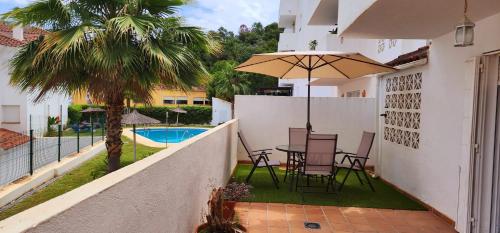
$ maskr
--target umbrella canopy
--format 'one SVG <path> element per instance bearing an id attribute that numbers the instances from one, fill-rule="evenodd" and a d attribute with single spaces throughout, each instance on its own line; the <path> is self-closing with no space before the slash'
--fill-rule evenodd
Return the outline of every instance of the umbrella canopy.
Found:
<path id="1" fill-rule="evenodd" d="M 336 79 L 320 78 L 322 79 L 318 79 L 311 81 L 310 86 L 336 86 L 341 85 L 348 82 L 350 80 L 346 79 Z"/>
<path id="2" fill-rule="evenodd" d="M 87 108 L 81 111 L 83 113 L 90 113 L 101 112 L 105 112 L 105 110 L 100 108 L 88 107 L 90 108 Z"/>
<path id="3" fill-rule="evenodd" d="M 366 57 L 359 53 L 350 53 L 330 51 L 296 51 L 292 52 L 281 52 L 260 54 L 256 54 L 246 61 L 234 69 L 240 71 L 262 74 L 283 79 L 308 78 L 309 83 L 312 77 L 323 79 L 337 79 L 341 80 L 357 78 L 372 74 L 394 72 L 394 68 L 383 64 Z M 308 85 L 307 118 L 306 126 L 308 130 L 312 129 L 310 122 L 310 85 Z"/>
<path id="4" fill-rule="evenodd" d="M 138 110 L 134 110 L 133 112 L 128 114 L 124 114 L 122 117 L 122 124 L 158 124 L 161 122 L 160 121 L 155 119 L 141 114 L 136 111 Z"/>
<path id="5" fill-rule="evenodd" d="M 170 111 L 178 113 L 186 114 L 188 112 L 185 110 L 180 108 L 176 108 L 171 110 Z"/>
<path id="6" fill-rule="evenodd" d="M 352 79 L 368 75 L 393 71 L 396 69 L 373 60 L 359 53 L 350 53 L 330 51 L 297 51 L 295 52 L 283 52 L 259 54 L 255 54 L 248 60 L 236 67 L 236 70 L 241 71 L 262 74 L 275 77 L 288 79 L 301 78 L 305 78 L 309 76 L 309 71 L 311 77 L 316 78 Z"/>

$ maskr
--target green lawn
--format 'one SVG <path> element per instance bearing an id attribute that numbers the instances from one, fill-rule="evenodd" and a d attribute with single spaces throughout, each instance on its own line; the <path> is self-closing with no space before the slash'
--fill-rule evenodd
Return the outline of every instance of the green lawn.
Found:
<path id="1" fill-rule="evenodd" d="M 321 185 L 321 193 L 306 193 L 304 197 L 303 203 L 300 192 L 295 191 L 289 192 L 289 183 L 283 183 L 284 171 L 276 169 L 280 182 L 280 189 L 276 189 L 266 168 L 256 169 L 249 183 L 254 187 L 251 190 L 253 197 L 244 201 L 256 202 L 279 203 L 307 204 L 314 205 L 323 205 L 376 208 L 418 210 L 426 210 L 423 206 L 407 197 L 378 179 L 374 179 L 370 178 L 376 192 L 372 192 L 367 184 L 361 185 L 354 174 L 350 175 L 344 187 L 340 193 L 326 193 L 326 184 L 321 184 L 320 180 L 311 179 L 311 185 L 316 186 Z M 251 170 L 251 166 L 247 165 L 238 165 L 234 179 L 239 182 L 243 182 Z M 337 180 L 341 182 L 345 173 L 341 171 L 338 175 Z M 317 189 L 309 191 L 319 191 Z"/>
<path id="2" fill-rule="evenodd" d="M 106 151 L 97 156 L 81 165 L 81 166 L 64 175 L 51 184 L 11 207 L 1 212 L 0 213 L 0 221 L 20 212 L 58 196 L 77 188 L 98 178 L 106 174 L 107 165 L 106 164 Z M 121 159 L 121 163 L 122 167 L 133 163 L 133 145 L 132 141 L 122 137 L 124 142 Z M 163 149 L 161 148 L 152 148 L 137 144 L 137 159 L 139 160 L 151 155 Z"/>

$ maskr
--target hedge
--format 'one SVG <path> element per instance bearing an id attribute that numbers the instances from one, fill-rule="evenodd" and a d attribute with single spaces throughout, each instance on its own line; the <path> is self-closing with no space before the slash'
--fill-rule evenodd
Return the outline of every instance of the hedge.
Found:
<path id="1" fill-rule="evenodd" d="M 209 124 L 212 119 L 212 108 L 209 106 L 182 106 L 180 107 L 188 112 L 185 114 L 179 114 L 179 123 L 184 124 Z M 159 120 L 163 123 L 165 123 L 166 111 L 172 109 L 177 108 L 176 106 L 172 106 L 158 107 L 155 106 L 151 107 L 138 107 L 136 108 L 138 112 L 145 115 Z M 79 112 L 89 107 L 88 105 L 70 105 L 68 108 L 68 115 L 69 123 L 72 124 L 79 122 L 79 119 L 89 121 L 89 114 L 83 114 Z M 169 123 L 176 123 L 177 113 L 169 111 Z M 104 109 L 104 106 L 96 106 Z"/>

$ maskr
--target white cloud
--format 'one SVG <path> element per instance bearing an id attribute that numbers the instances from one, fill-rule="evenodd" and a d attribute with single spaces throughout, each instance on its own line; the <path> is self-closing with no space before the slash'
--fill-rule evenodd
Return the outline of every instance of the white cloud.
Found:
<path id="1" fill-rule="evenodd" d="M 277 21 L 278 17 L 279 0 L 198 0 L 183 9 L 181 13 L 186 19 L 189 24 L 197 26 L 210 30 L 215 30 L 222 26 L 237 33 L 241 24 L 246 24 L 249 26 L 255 22 L 260 22 L 265 25 Z"/>
<path id="2" fill-rule="evenodd" d="M 29 3 L 35 1 L 33 0 L 0 0 L 0 3 L 7 3 L 12 5 L 21 6 L 27 5 Z"/>
<path id="3" fill-rule="evenodd" d="M 188 24 L 201 27 L 208 30 L 215 30 L 222 26 L 232 31 L 237 32 L 241 23 L 250 26 L 255 22 L 260 22 L 265 25 L 278 21 L 278 16 L 279 0 L 194 0 L 192 3 L 182 8 L 180 13 L 185 17 Z M 0 0 L 0 10 L 5 7 L 4 11 L 15 6 L 24 6 L 36 0 Z"/>

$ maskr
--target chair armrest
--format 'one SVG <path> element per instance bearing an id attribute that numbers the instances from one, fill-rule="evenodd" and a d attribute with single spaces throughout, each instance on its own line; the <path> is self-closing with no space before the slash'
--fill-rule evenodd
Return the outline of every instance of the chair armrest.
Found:
<path id="1" fill-rule="evenodd" d="M 261 149 L 259 150 L 255 150 L 251 152 L 259 152 L 272 150 L 274 149 Z"/>

